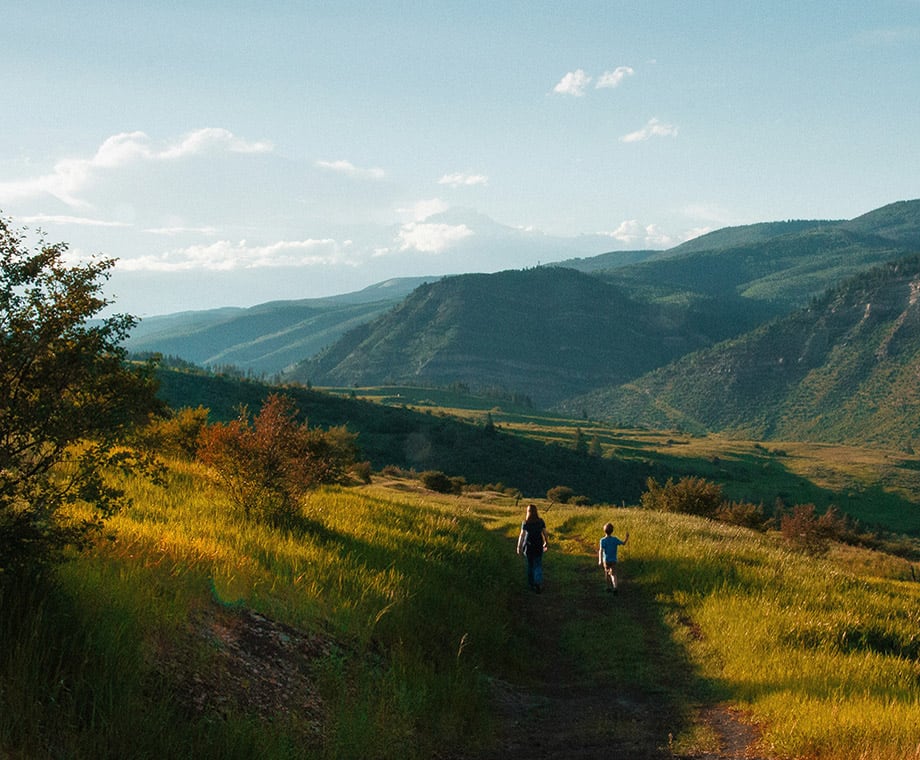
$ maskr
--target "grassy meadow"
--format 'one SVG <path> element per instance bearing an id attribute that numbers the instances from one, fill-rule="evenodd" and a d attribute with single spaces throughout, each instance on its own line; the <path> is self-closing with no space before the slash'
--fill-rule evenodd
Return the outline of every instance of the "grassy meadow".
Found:
<path id="1" fill-rule="evenodd" d="M 769 510 L 778 500 L 786 505 L 812 503 L 821 511 L 832 505 L 869 527 L 920 538 L 920 456 L 896 450 L 794 441 L 752 441 L 716 434 L 698 436 L 676 431 L 621 428 L 587 419 L 577 420 L 517 406 L 504 400 L 435 389 L 403 386 L 353 389 L 330 389 L 339 395 L 352 394 L 379 403 L 444 414 L 481 426 L 489 418 L 505 433 L 570 448 L 579 434 L 586 445 L 595 440 L 604 458 L 644 463 L 659 480 L 687 475 L 703 477 L 722 484 L 727 498 L 762 504 Z M 609 501 L 618 504 L 620 500 L 613 495 Z"/>
<path id="2" fill-rule="evenodd" d="M 512 551 L 524 504 L 497 494 L 438 495 L 422 490 L 415 480 L 376 480 L 368 486 L 319 490 L 307 497 L 298 520 L 285 530 L 239 519 L 197 464 L 173 461 L 166 488 L 131 481 L 135 505 L 107 522 L 107 536 L 60 568 L 52 589 L 8 589 L 0 599 L 0 753 L 13 757 L 149 757 L 378 758 L 490 756 L 510 717 L 494 703 L 499 693 L 532 694 L 548 686 L 605 694 L 612 681 L 617 695 L 602 720 L 567 725 L 572 743 L 615 730 L 662 757 L 692 757 L 713 749 L 717 739 L 701 717 L 709 704 L 731 705 L 758 731 L 763 757 L 880 760 L 920 759 L 920 585 L 913 578 L 920 568 L 892 556 L 841 545 L 819 560 L 792 551 L 777 533 L 762 534 L 698 518 L 619 507 L 567 507 L 540 502 L 551 536 L 545 595 L 525 592 L 521 562 Z M 622 552 L 623 593 L 605 596 L 596 563 L 596 542 L 607 519 L 632 537 Z M 554 667 L 538 678 L 528 670 L 534 652 Z M 545 631 L 527 623 L 545 618 Z"/>

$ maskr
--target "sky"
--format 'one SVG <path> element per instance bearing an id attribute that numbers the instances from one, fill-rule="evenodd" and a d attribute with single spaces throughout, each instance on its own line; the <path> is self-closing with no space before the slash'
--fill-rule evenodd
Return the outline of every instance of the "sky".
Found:
<path id="1" fill-rule="evenodd" d="M 5 6 L 0 41 L 5 113 L 0 125 L 0 214 L 49 242 L 65 241 L 75 264 L 97 254 L 118 259 L 106 289 L 115 310 L 139 316 L 348 293 L 393 277 L 500 271 L 611 251 L 668 248 L 718 227 L 791 219 L 849 219 L 892 202 L 920 197 L 920 0 L 694 0 L 608 0 L 604 2 L 408 2 L 176 0 L 64 3 L 34 0 Z"/>

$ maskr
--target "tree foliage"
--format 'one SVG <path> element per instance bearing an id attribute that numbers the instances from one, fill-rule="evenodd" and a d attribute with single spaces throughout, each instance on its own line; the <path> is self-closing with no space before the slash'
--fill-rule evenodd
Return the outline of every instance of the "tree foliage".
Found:
<path id="1" fill-rule="evenodd" d="M 282 394 L 271 394 L 265 401 L 258 415 L 251 419 L 247 408 L 242 408 L 237 419 L 207 426 L 201 432 L 198 454 L 200 459 L 212 468 L 217 480 L 225 487 L 233 504 L 248 518 L 262 519 L 281 524 L 289 521 L 297 512 L 300 498 L 311 489 L 319 485 L 343 482 L 347 478 L 348 468 L 356 461 L 356 437 L 342 426 L 328 429 L 312 428 L 297 420 L 298 411 L 292 399 Z"/>
<path id="2" fill-rule="evenodd" d="M 24 234 L 0 217 L 0 573 L 37 567 L 56 557 L 65 545 L 80 542 L 103 518 L 123 503 L 124 493 L 105 476 L 112 468 L 135 469 L 146 461 L 122 445 L 132 427 L 156 409 L 155 386 L 150 365 L 127 365 L 121 344 L 136 320 L 126 315 L 95 318 L 109 303 L 101 293 L 115 260 L 101 257 L 73 267 L 65 263 L 66 243 L 47 245 L 41 240 L 30 250 Z M 93 506 L 92 517 L 72 519 L 69 508 L 80 503 Z"/>

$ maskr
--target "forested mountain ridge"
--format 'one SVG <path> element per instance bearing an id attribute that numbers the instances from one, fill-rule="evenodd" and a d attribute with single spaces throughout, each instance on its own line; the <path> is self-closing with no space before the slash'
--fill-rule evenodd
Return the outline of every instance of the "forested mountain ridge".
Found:
<path id="1" fill-rule="evenodd" d="M 562 410 L 586 410 L 591 415 L 630 424 L 732 432 L 749 437 L 859 443 L 911 450 L 920 439 L 920 276 L 920 255 L 913 255 L 862 273 L 823 295 L 806 308 L 765 325 L 744 336 L 692 354 L 621 387 L 596 391 L 562 405 Z"/>
<path id="2" fill-rule="evenodd" d="M 767 224 L 709 235 L 710 250 L 688 245 L 689 251 L 638 263 L 594 272 L 583 259 L 578 268 L 591 274 L 559 268 L 543 268 L 490 275 L 462 275 L 419 289 L 396 309 L 355 330 L 320 355 L 301 363 L 289 375 L 289 379 L 323 385 L 429 384 L 445 386 L 459 381 L 477 389 L 494 388 L 529 394 L 537 404 L 553 404 L 595 388 L 622 384 L 687 353 L 743 333 L 775 317 L 789 313 L 844 279 L 875 265 L 907 255 L 920 233 L 920 200 L 891 205 L 848 222 L 792 222 Z M 755 242 L 733 245 L 748 234 Z"/>
<path id="3" fill-rule="evenodd" d="M 420 287 L 397 308 L 350 332 L 336 345 L 297 366 L 286 379 L 320 385 L 420 384 L 443 385 L 460 382 L 480 390 L 497 388 L 530 396 L 536 404 L 548 404 L 591 388 L 623 382 L 691 351 L 756 325 L 761 318 L 756 309 L 741 310 L 737 299 L 701 300 L 677 304 L 650 304 L 632 298 L 624 289 L 572 269 L 543 267 L 527 270 L 515 270 L 489 275 L 459 275 Z M 712 318 L 720 312 L 733 318 Z"/>

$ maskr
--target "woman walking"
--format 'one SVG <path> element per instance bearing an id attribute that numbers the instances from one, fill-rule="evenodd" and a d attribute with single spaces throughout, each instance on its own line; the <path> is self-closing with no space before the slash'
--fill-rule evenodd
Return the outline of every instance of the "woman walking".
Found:
<path id="1" fill-rule="evenodd" d="M 548 547 L 548 542 L 545 522 L 539 516 L 537 508 L 534 504 L 528 504 L 525 520 L 522 524 L 517 546 L 517 554 L 525 553 L 527 561 L 527 578 L 529 586 L 537 592 L 541 594 L 543 577 L 542 566 L 542 557 L 544 552 Z"/>

